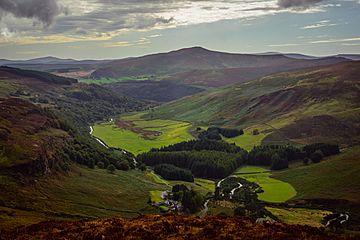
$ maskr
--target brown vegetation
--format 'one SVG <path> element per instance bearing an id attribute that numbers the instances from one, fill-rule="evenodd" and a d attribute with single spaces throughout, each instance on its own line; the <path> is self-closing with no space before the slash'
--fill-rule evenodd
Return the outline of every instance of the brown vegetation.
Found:
<path id="1" fill-rule="evenodd" d="M 145 216 L 137 218 L 131 220 L 118 218 L 99 220 L 92 220 L 72 222 L 64 221 L 49 221 L 37 224 L 27 227 L 22 227 L 9 231 L 0 232 L 0 239 L 86 239 L 282 239 L 286 240 L 295 239 L 351 239 L 344 236 L 334 235 L 327 233 L 322 229 L 307 226 L 293 225 L 288 225 L 280 223 L 268 224 L 257 224 L 252 220 L 245 218 L 238 218 L 218 216 L 207 217 L 202 219 L 188 216 L 181 216 L 171 215 L 163 216 L 155 215 L 153 216 Z"/>

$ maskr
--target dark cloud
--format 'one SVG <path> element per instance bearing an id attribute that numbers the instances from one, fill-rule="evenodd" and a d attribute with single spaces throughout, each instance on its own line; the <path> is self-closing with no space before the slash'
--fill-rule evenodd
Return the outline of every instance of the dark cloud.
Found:
<path id="1" fill-rule="evenodd" d="M 322 0 L 278 0 L 278 6 L 281 8 L 307 8 L 318 3 L 324 1 Z"/>
<path id="2" fill-rule="evenodd" d="M 58 4 L 56 0 L 0 0 L 0 11 L 3 14 L 10 13 L 19 18 L 24 18 L 35 19 L 47 26 L 51 24 L 56 16 L 63 12 L 67 11 Z"/>

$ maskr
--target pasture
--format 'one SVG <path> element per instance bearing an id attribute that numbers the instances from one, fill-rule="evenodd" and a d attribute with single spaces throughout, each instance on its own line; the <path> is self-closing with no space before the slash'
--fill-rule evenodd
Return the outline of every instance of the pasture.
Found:
<path id="1" fill-rule="evenodd" d="M 143 113 L 139 113 L 137 114 L 124 116 L 119 120 L 128 125 L 132 126 L 121 128 L 114 123 L 103 123 L 95 125 L 93 135 L 105 142 L 108 146 L 121 148 L 133 153 L 133 154 L 137 155 L 143 152 L 147 152 L 153 148 L 158 148 L 176 143 L 193 139 L 193 137 L 189 132 L 192 125 L 189 123 L 171 120 L 153 119 L 148 120 L 142 119 Z"/>
<path id="2" fill-rule="evenodd" d="M 284 202 L 296 196 L 296 191 L 289 183 L 276 179 L 271 176 L 272 174 L 270 171 L 262 167 L 254 166 L 245 166 L 238 169 L 234 174 L 251 182 L 254 182 L 261 186 L 264 192 L 259 194 L 259 199 L 264 201 L 269 202 L 277 203 Z"/>

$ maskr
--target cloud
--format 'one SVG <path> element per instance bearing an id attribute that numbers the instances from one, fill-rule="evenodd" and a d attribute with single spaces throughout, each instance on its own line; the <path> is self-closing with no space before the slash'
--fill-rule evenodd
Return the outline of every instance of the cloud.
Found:
<path id="1" fill-rule="evenodd" d="M 300 28 L 301 29 L 314 29 L 324 27 L 336 26 L 339 24 L 333 23 L 332 24 L 330 20 L 323 20 L 318 22 L 317 22 L 313 24 L 308 25 Z"/>
<path id="2" fill-rule="evenodd" d="M 278 0 L 278 5 L 279 7 L 284 9 L 291 8 L 305 9 L 317 4 L 323 1 L 324 0 Z"/>
<path id="3" fill-rule="evenodd" d="M 3 13 L 0 15 L 4 15 L 7 13 L 13 14 L 15 17 L 22 18 L 36 19 L 42 23 L 47 26 L 51 24 L 56 16 L 66 11 L 66 9 L 62 7 L 58 4 L 56 0 L 0 0 L 0 11 Z"/>
<path id="4" fill-rule="evenodd" d="M 286 43 L 282 44 L 275 44 L 267 45 L 270 47 L 286 47 L 297 46 L 300 44 L 289 43 Z"/>
<path id="5" fill-rule="evenodd" d="M 141 31 L 154 30 L 207 23 L 211 23 L 223 20 L 229 20 L 240 19 L 244 25 L 249 25 L 251 21 L 259 17 L 286 12 L 301 12 L 306 13 L 319 11 L 324 8 L 322 4 L 314 7 L 301 10 L 297 9 L 279 7 L 279 1 L 283 7 L 290 5 L 278 0 L 0 0 L 0 28 L 7 28 L 13 33 L 12 37 L 14 41 L 32 45 L 34 39 L 40 39 L 44 42 L 63 42 L 72 39 L 79 41 L 92 41 L 102 39 L 111 40 L 125 32 L 136 30 Z M 31 24 L 34 19 L 41 22 L 48 27 L 44 29 L 41 25 Z M 0 34 L 0 41 L 5 42 L 2 36 Z M 7 13 L 1 18 L 2 13 Z"/>
<path id="6" fill-rule="evenodd" d="M 347 42 L 360 41 L 360 37 L 355 37 L 353 38 L 334 39 L 330 39 L 315 41 L 309 42 L 312 44 L 330 43 L 341 43 L 345 42 L 345 43 Z"/>

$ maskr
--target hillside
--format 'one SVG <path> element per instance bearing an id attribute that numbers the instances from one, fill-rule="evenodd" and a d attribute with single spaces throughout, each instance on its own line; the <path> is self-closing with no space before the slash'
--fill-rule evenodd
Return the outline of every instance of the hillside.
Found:
<path id="1" fill-rule="evenodd" d="M 14 169 L 16 172 L 31 175 L 41 175 L 49 173 L 56 166 L 61 167 L 64 163 L 60 156 L 60 152 L 66 145 L 70 143 L 71 139 L 70 135 L 60 127 L 59 121 L 50 113 L 32 104 L 20 99 L 11 98 L 9 99 L 0 99 L 0 144 L 1 148 L 0 153 L 0 170 L 7 169 Z"/>
<path id="2" fill-rule="evenodd" d="M 75 79 L 53 75 L 49 73 L 5 67 L 0 67 L 0 97 L 6 98 L 11 97 L 17 97 L 49 108 L 63 118 L 67 118 L 71 122 L 76 123 L 77 127 L 85 127 L 88 132 L 88 124 L 96 121 L 100 121 L 128 111 L 136 111 L 144 109 L 147 105 L 146 103 L 114 92 L 98 85 L 78 83 Z"/>
<path id="3" fill-rule="evenodd" d="M 192 85 L 211 86 L 222 86 L 238 82 L 249 80 L 272 73 L 288 70 L 305 68 L 313 66 L 319 66 L 326 65 L 350 60 L 338 57 L 333 57 L 311 60 L 290 58 L 280 54 L 274 55 L 266 55 L 234 54 L 211 51 L 200 47 L 194 47 L 165 53 L 149 55 L 141 57 L 118 60 L 111 62 L 105 66 L 98 69 L 91 74 L 91 78 L 97 79 L 106 78 L 119 78 L 139 76 L 149 76 L 158 80 L 172 80 Z"/>
<path id="4" fill-rule="evenodd" d="M 305 70 L 281 73 L 269 76 L 245 83 L 208 91 L 174 102 L 159 107 L 152 113 L 152 117 L 189 121 L 197 125 L 215 125 L 247 128 L 245 136 L 249 135 L 253 129 L 259 129 L 261 139 L 265 138 L 265 142 L 275 142 L 279 140 L 290 139 L 299 143 L 329 141 L 351 145 L 358 143 L 360 117 L 359 112 L 360 94 L 359 96 L 360 62 L 338 64 L 327 67 L 321 67 Z"/>
<path id="5" fill-rule="evenodd" d="M 105 85 L 105 87 L 111 90 L 134 98 L 139 99 L 158 102 L 167 102 L 179 99 L 186 96 L 193 95 L 200 92 L 204 91 L 204 89 L 198 87 L 182 84 L 178 84 L 174 82 L 166 81 L 124 81 L 126 82 L 121 82 L 110 84 Z"/>
<path id="6" fill-rule="evenodd" d="M 332 199 L 343 199 L 359 203 L 360 199 L 360 181 L 354 181 L 360 173 L 360 164 L 359 160 L 360 148 L 357 147 L 352 149 L 348 149 L 340 155 L 332 157 L 318 164 L 314 164 L 297 168 L 293 168 L 289 170 L 275 173 L 273 176 L 278 179 L 285 181 L 293 185 L 297 191 L 297 199 L 321 198 Z"/>
<path id="7" fill-rule="evenodd" d="M 58 221 L 50 221 L 41 223 L 28 227 L 19 228 L 12 231 L 5 231 L 1 232 L 0 239 L 105 239 L 275 239 L 310 239 L 314 240 L 327 239 L 352 239 L 351 237 L 339 236 L 327 233 L 322 229 L 315 228 L 307 226 L 289 225 L 277 223 L 273 224 L 257 224 L 252 220 L 245 218 L 236 218 L 217 216 L 202 219 L 193 217 L 171 215 L 163 216 L 153 215 L 151 216 L 144 216 L 129 220 L 120 218 L 74 222 Z"/>

